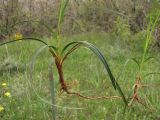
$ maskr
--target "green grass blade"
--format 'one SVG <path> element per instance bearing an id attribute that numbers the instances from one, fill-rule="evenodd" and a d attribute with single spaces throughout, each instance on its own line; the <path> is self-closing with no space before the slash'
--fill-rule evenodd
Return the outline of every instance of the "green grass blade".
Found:
<path id="1" fill-rule="evenodd" d="M 48 45 L 49 48 L 53 48 L 52 49 L 54 52 L 58 50 L 57 49 L 56 47 L 52 45 Z"/>
<path id="2" fill-rule="evenodd" d="M 144 62 L 144 63 L 154 59 L 157 59 L 153 57 L 149 57 L 145 59 Z"/>
<path id="3" fill-rule="evenodd" d="M 1 46 L 12 43 L 17 42 L 21 41 L 19 40 L 26 41 L 28 40 L 40 42 L 49 47 L 53 48 L 54 50 L 58 49 L 54 46 L 51 46 L 47 44 L 47 43 L 40 39 L 36 38 L 23 38 L 21 39 L 11 40 L 0 44 L 0 46 Z"/>
<path id="4" fill-rule="evenodd" d="M 34 81 L 33 80 L 34 66 L 37 58 L 40 53 L 48 47 L 49 46 L 44 45 L 46 46 L 43 46 L 37 49 L 33 55 L 33 56 L 30 62 L 30 69 L 29 67 L 30 71 L 29 69 L 29 75 L 30 81 Z M 40 95 L 37 93 L 33 85 L 31 83 L 30 85 L 33 90 L 33 91 L 37 97 L 41 99 Z M 29 83 L 30 83 L 30 82 L 29 81 Z"/>
<path id="5" fill-rule="evenodd" d="M 140 69 L 140 65 L 139 61 L 134 58 L 131 58 L 132 62 L 133 60 L 135 64 L 136 62 L 136 66 L 137 64 L 139 71 Z"/>
<path id="6" fill-rule="evenodd" d="M 69 50 L 67 52 L 64 56 L 62 60 L 63 63 L 64 61 L 70 53 L 71 53 L 79 47 L 80 47 L 80 44 L 78 43 L 76 44 Z"/>
<path id="7" fill-rule="evenodd" d="M 158 72 L 151 72 L 153 73 L 149 73 L 143 76 L 145 77 L 142 78 L 145 78 L 151 75 L 160 75 L 160 73 Z"/>
<path id="8" fill-rule="evenodd" d="M 115 80 L 109 67 L 109 66 L 104 57 L 98 48 L 96 47 L 92 44 L 85 41 L 83 42 L 79 42 L 81 43 L 86 47 L 90 49 L 91 51 L 95 53 L 104 65 L 108 73 L 112 83 L 113 86 L 116 90 L 116 85 Z"/>
<path id="9" fill-rule="evenodd" d="M 125 63 L 123 65 L 118 73 L 118 77 L 117 75 L 116 80 L 120 80 L 118 79 L 125 73 L 126 67 L 129 63 L 130 61 L 130 59 L 127 59 Z"/>
<path id="10" fill-rule="evenodd" d="M 70 0 L 61 0 L 61 4 L 59 16 L 58 25 L 60 26 L 63 21 L 65 12 L 65 10 L 69 1 Z"/>
<path id="11" fill-rule="evenodd" d="M 150 21 L 149 25 L 147 29 L 147 34 L 146 39 L 144 44 L 144 48 L 142 49 L 144 49 L 143 54 L 141 61 L 140 68 L 140 72 L 141 72 L 145 59 L 146 56 L 148 52 L 149 48 L 149 46 L 151 42 L 152 35 L 155 29 L 160 17 L 160 11 L 156 11 L 158 12 L 155 14 L 157 14 L 155 20 L 152 20 L 153 15 L 150 15 Z"/>
<path id="12" fill-rule="evenodd" d="M 30 63 L 30 77 L 31 81 L 32 79 L 33 70 L 36 59 L 41 52 L 45 49 L 47 49 L 45 48 L 49 46 L 46 45 L 44 46 L 43 46 L 37 49 L 33 55 L 32 59 Z"/>
<path id="13" fill-rule="evenodd" d="M 107 62 L 106 61 L 104 57 L 98 48 L 93 45 L 92 44 L 85 41 L 81 41 L 77 42 L 72 42 L 66 45 L 62 51 L 62 54 L 64 54 L 64 51 L 67 50 L 68 47 L 74 44 L 79 44 L 83 45 L 93 51 L 99 58 L 103 64 L 104 64 L 107 71 L 110 77 L 113 87 L 116 89 L 116 85 L 115 80 L 112 74 Z"/>
<path id="14" fill-rule="evenodd" d="M 80 43 L 77 42 L 71 42 L 67 44 L 62 50 L 61 55 L 63 55 L 66 50 L 73 45 L 78 44 Z"/>
<path id="15" fill-rule="evenodd" d="M 77 45 L 82 45 L 90 49 L 99 59 L 103 64 L 110 78 L 112 85 L 116 91 L 116 89 L 117 89 L 122 97 L 124 101 L 125 105 L 127 105 L 127 102 L 125 97 L 119 85 L 115 79 L 106 60 L 105 58 L 98 48 L 92 44 L 88 42 L 84 41 L 81 41 L 77 42 L 72 42 L 66 45 L 63 49 L 61 54 L 65 54 L 63 53 L 72 45 L 74 45 L 65 55 L 65 58 L 67 54 L 68 56 L 72 51 L 73 53 L 72 49 L 74 48 L 76 49 L 78 48 Z"/>
<path id="16" fill-rule="evenodd" d="M 92 44 L 85 41 L 83 42 L 79 42 L 82 43 L 96 54 L 103 64 L 106 70 L 107 71 L 111 81 L 114 88 L 118 90 L 124 101 L 125 105 L 127 105 L 127 101 L 124 95 L 124 94 L 121 89 L 118 83 L 115 79 L 113 75 L 107 62 L 105 58 L 98 48 Z"/>
<path id="17" fill-rule="evenodd" d="M 56 106 L 54 106 L 56 102 L 55 99 L 56 95 L 55 97 L 55 84 L 53 72 L 53 64 L 54 66 L 53 58 L 51 62 L 50 60 L 49 69 L 49 82 L 51 95 L 52 107 L 52 116 L 53 120 L 56 120 Z"/>

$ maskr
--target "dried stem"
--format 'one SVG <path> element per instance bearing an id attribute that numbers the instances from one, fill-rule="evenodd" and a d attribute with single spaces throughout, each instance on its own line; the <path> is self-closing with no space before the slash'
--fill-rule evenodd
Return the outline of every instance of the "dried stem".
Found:
<path id="1" fill-rule="evenodd" d="M 146 103 L 143 103 L 143 102 L 138 95 L 139 88 L 142 87 L 141 82 L 141 77 L 140 76 L 136 76 L 138 77 L 136 78 L 135 83 L 133 87 L 134 87 L 134 92 L 132 97 L 131 98 L 130 102 L 128 104 L 129 108 L 133 103 L 133 101 L 136 101 L 146 107 L 148 107 L 144 104 Z"/>
<path id="2" fill-rule="evenodd" d="M 69 92 L 68 90 L 67 94 L 75 95 L 82 98 L 87 99 L 95 100 L 100 99 L 121 99 L 123 97 L 117 96 L 85 96 L 77 92 Z"/>

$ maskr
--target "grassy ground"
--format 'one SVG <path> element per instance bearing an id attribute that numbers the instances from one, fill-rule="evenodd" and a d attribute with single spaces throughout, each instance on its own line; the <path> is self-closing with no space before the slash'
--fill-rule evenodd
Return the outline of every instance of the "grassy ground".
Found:
<path id="1" fill-rule="evenodd" d="M 6 120 L 50 120 L 52 111 L 50 104 L 51 100 L 49 91 L 48 72 L 48 64 L 51 57 L 48 53 L 48 50 L 42 52 L 42 53 L 38 58 L 35 65 L 35 69 L 33 73 L 33 82 L 29 78 L 29 67 L 34 51 L 42 45 L 42 44 L 34 42 L 18 42 L 0 48 L 0 60 L 1 64 L 0 69 L 0 83 L 6 82 L 9 86 L 5 87 L 0 87 L 1 93 L 0 100 L 0 104 L 4 106 L 5 110 L 0 113 L 1 119 Z M 154 86 L 142 88 L 140 91 L 140 95 L 143 101 L 147 106 L 148 108 L 136 103 L 133 104 L 132 108 L 127 108 L 125 113 L 123 115 L 124 105 L 121 99 L 111 100 L 112 99 L 94 100 L 87 100 L 73 96 L 69 96 L 64 93 L 60 95 L 59 90 L 60 86 L 58 80 L 57 72 L 54 65 L 54 75 L 56 87 L 56 93 L 57 119 L 60 120 L 131 120 L 160 120 L 160 104 L 159 100 L 160 98 L 159 92 L 160 92 L 159 86 Z M 116 78 L 120 75 L 118 81 L 127 97 L 131 95 L 137 69 L 136 63 L 130 61 L 128 65 L 127 62 L 130 58 L 142 56 L 142 46 L 135 42 L 135 47 L 130 47 L 124 41 L 113 39 L 105 33 L 88 33 L 90 34 L 77 35 L 70 37 L 66 37 L 62 40 L 64 44 L 70 41 L 76 40 L 86 40 L 98 46 L 105 56 L 108 61 L 112 71 Z M 101 64 L 93 54 L 87 49 L 81 48 L 69 57 L 64 66 L 65 80 L 71 85 L 70 89 L 74 91 L 79 91 L 85 95 L 95 96 L 106 95 L 106 96 L 119 94 L 111 87 L 111 84 Z M 160 59 L 156 60 L 153 60 L 146 64 L 144 68 L 144 74 L 152 72 L 160 71 L 159 63 Z M 143 79 L 143 84 L 153 84 L 151 85 L 159 84 L 160 79 L 160 75 L 152 75 Z M 10 91 L 11 93 L 11 97 L 4 97 L 3 92 Z M 150 53 L 158 58 L 159 58 L 160 54 L 155 52 Z"/>

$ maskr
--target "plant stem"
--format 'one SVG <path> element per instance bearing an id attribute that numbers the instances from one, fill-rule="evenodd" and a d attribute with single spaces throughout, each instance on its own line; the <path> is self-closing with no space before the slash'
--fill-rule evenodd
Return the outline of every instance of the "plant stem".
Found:
<path id="1" fill-rule="evenodd" d="M 62 66 L 61 62 L 61 58 L 60 60 L 57 56 L 55 59 L 55 63 L 58 71 L 60 84 L 61 84 L 61 90 L 63 90 L 68 93 L 67 85 L 65 83 L 64 79 Z"/>
<path id="2" fill-rule="evenodd" d="M 152 33 L 153 33 L 157 23 L 159 19 L 160 13 L 160 12 L 156 13 L 158 14 L 156 17 L 155 21 L 154 22 L 152 26 L 152 18 L 151 20 L 152 16 L 150 16 L 150 22 L 147 30 L 147 34 L 145 43 L 143 55 L 141 60 L 139 73 L 140 75 L 143 67 L 144 61 L 145 63 L 145 58 L 147 54 L 150 42 L 151 42 Z"/>
<path id="3" fill-rule="evenodd" d="M 52 103 L 52 119 L 55 120 L 56 120 L 56 112 L 55 101 L 55 97 L 54 84 L 53 71 L 53 63 L 50 63 L 49 68 L 49 78 L 50 84 L 49 82 L 50 86 L 50 88 Z"/>
<path id="4" fill-rule="evenodd" d="M 7 45 L 5 43 L 5 47 L 7 54 L 8 58 L 9 57 L 9 53 Z"/>

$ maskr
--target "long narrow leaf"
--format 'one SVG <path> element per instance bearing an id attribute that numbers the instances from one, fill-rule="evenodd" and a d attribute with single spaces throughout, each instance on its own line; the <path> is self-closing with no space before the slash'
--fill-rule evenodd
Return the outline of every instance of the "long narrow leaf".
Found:
<path id="1" fill-rule="evenodd" d="M 61 55 L 63 55 L 66 50 L 73 45 L 78 44 L 76 43 L 80 44 L 77 42 L 71 42 L 67 44 L 62 50 Z"/>
<path id="2" fill-rule="evenodd" d="M 30 63 L 30 71 L 29 75 L 30 79 L 29 83 L 30 85 L 33 90 L 33 91 L 38 98 L 44 102 L 50 105 L 55 106 L 57 105 L 53 104 L 50 103 L 39 95 L 36 91 L 35 88 L 30 82 L 33 81 L 34 66 L 37 58 L 40 53 L 48 47 L 49 46 L 44 45 L 46 46 L 43 46 L 37 49 L 33 55 L 32 59 Z"/>
<path id="3" fill-rule="evenodd" d="M 132 62 L 133 60 L 135 64 L 136 62 L 137 67 L 138 65 L 139 71 L 140 69 L 140 65 L 139 61 L 134 58 L 131 58 Z"/>
<path id="4" fill-rule="evenodd" d="M 86 47 L 91 48 L 89 49 L 93 51 L 91 52 L 94 52 L 99 58 L 104 65 L 105 69 L 106 67 L 106 71 L 107 71 L 113 86 L 116 90 L 117 87 L 117 89 L 121 95 L 124 101 L 125 105 L 127 105 L 127 101 L 118 83 L 115 79 L 113 75 L 107 62 L 105 58 L 98 48 L 92 44 L 87 42 L 82 42 L 84 43 Z"/>
<path id="5" fill-rule="evenodd" d="M 75 46 L 75 49 L 79 47 L 76 47 L 78 44 L 86 47 L 90 49 L 99 59 L 103 64 L 110 78 L 112 84 L 115 90 L 118 89 L 118 90 L 124 101 L 127 106 L 127 102 L 125 97 L 119 85 L 115 79 L 106 60 L 105 58 L 98 48 L 92 44 L 88 42 L 84 41 L 81 41 L 77 42 L 72 42 L 66 45 L 62 51 L 61 55 L 62 54 L 63 55 L 66 50 L 71 46 L 74 45 L 64 56 L 65 59 L 66 55 L 68 56 L 72 51 L 71 51 Z"/>
<path id="6" fill-rule="evenodd" d="M 64 17 L 65 10 L 69 1 L 70 0 L 61 0 L 61 4 L 59 16 L 58 25 L 59 27 L 63 21 Z"/>
<path id="7" fill-rule="evenodd" d="M 64 62 L 64 61 L 70 53 L 71 53 L 79 47 L 80 47 L 80 44 L 78 43 L 76 44 L 69 50 L 67 52 L 64 57 L 63 56 L 62 63 Z"/>
<path id="8" fill-rule="evenodd" d="M 104 65 L 110 77 L 113 87 L 116 89 L 116 85 L 115 80 L 112 74 L 107 62 L 106 61 L 104 57 L 97 47 L 96 47 L 92 44 L 85 41 L 81 41 L 77 42 L 72 42 L 65 46 L 63 50 L 62 51 L 62 55 L 66 49 L 71 45 L 72 45 L 76 43 L 83 45 L 88 48 L 95 53 Z"/>
<path id="9" fill-rule="evenodd" d="M 153 57 L 149 57 L 145 59 L 144 62 L 144 63 L 149 61 L 150 60 L 157 59 Z"/>
<path id="10" fill-rule="evenodd" d="M 151 72 L 153 73 L 149 73 L 145 75 L 144 74 L 144 78 L 149 76 L 152 75 L 160 75 L 160 73 L 156 72 Z"/>
<path id="11" fill-rule="evenodd" d="M 0 44 L 0 46 L 4 46 L 3 45 L 15 42 L 19 42 L 19 40 L 25 41 L 30 40 L 40 42 L 49 47 L 53 48 L 54 50 L 58 49 L 54 46 L 51 46 L 47 44 L 47 43 L 40 39 L 34 38 L 20 38 L 22 39 L 11 40 Z"/>

